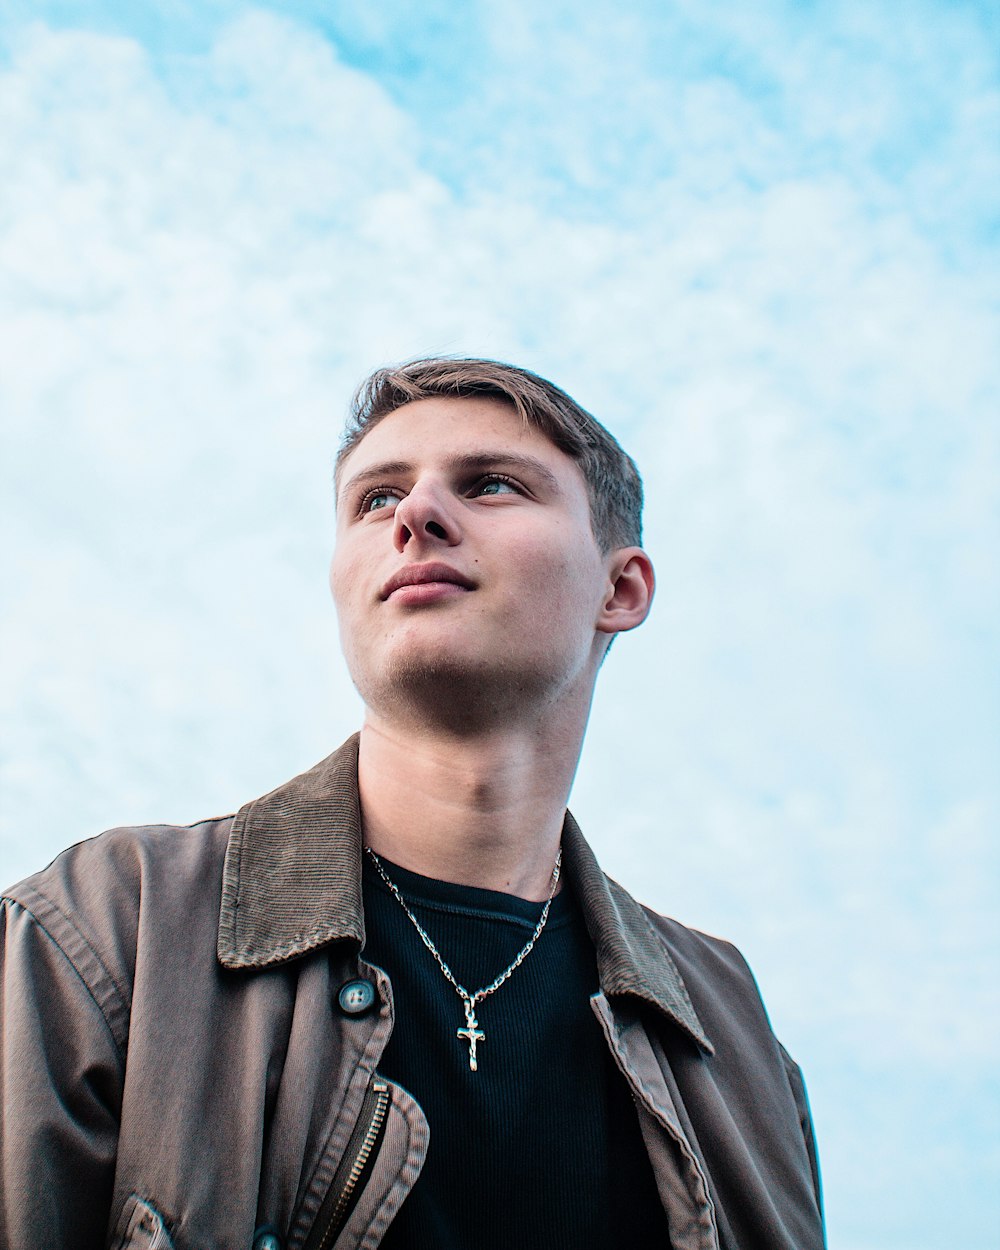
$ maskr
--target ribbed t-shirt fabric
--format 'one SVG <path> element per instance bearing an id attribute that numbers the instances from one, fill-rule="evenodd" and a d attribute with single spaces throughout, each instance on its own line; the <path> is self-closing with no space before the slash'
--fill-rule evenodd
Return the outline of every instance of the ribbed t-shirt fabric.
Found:
<path id="1" fill-rule="evenodd" d="M 581 911 L 568 887 L 555 896 L 546 926 L 532 951 L 501 988 L 477 1004 L 476 1014 L 485 1038 L 478 1043 L 478 1070 L 470 1071 L 468 1043 L 455 1032 L 466 1024 L 461 998 L 445 978 L 413 926 L 366 856 L 363 878 L 367 960 L 389 974 L 393 988 L 396 1024 L 378 1070 L 410 1092 L 426 1111 L 431 1141 L 423 1171 L 381 1243 L 392 1250 L 432 1247 L 436 1250 L 637 1250 L 670 1248 L 667 1227 L 629 1089 L 611 1056 L 588 1000 L 599 987 L 594 952 Z M 488 984 L 515 958 L 539 921 L 543 904 L 496 892 L 428 879 L 382 860 L 385 869 L 459 981 L 470 993 Z"/>

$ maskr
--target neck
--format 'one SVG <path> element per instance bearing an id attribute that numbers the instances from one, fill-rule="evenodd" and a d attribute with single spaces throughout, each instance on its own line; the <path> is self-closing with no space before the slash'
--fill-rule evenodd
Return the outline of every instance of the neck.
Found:
<path id="1" fill-rule="evenodd" d="M 421 732 L 385 720 L 369 710 L 360 740 L 359 785 L 365 842 L 377 853 L 409 870 L 437 879 L 496 890 L 539 901 L 547 898 L 561 835 L 566 803 L 580 752 L 586 715 L 576 718 L 579 723 L 517 731 L 492 729 L 477 736 L 458 736 L 430 728 Z"/>

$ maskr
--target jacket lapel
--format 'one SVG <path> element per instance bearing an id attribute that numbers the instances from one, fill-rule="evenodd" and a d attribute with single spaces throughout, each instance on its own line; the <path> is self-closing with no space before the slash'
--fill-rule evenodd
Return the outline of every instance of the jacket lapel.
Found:
<path id="1" fill-rule="evenodd" d="M 713 1048 L 702 1027 L 681 975 L 664 941 L 631 895 L 602 871 L 571 813 L 567 812 L 564 823 L 562 843 L 567 875 L 580 903 L 596 953 L 601 988 L 607 996 L 626 995 L 645 1001 L 679 1026 L 708 1053 L 713 1053 Z"/>
<path id="2" fill-rule="evenodd" d="M 217 956 L 226 968 L 260 969 L 295 958 L 336 939 L 352 939 L 363 946 L 365 935 L 360 885 L 362 844 L 357 784 L 358 735 L 354 735 L 335 753 L 305 773 L 241 808 L 234 819 L 225 858 Z"/>

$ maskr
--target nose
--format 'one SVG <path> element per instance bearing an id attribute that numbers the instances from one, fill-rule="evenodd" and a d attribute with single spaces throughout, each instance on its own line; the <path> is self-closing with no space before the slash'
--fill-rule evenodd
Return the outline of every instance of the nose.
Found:
<path id="1" fill-rule="evenodd" d="M 397 503 L 394 513 L 394 541 L 398 551 L 402 552 L 407 546 L 438 545 L 453 546 L 461 541 L 460 522 L 451 500 L 440 485 L 427 481 L 417 481 L 407 495 Z"/>

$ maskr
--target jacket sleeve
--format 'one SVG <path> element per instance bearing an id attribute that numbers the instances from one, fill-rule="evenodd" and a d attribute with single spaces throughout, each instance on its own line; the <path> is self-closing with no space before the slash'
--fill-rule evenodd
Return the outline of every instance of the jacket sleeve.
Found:
<path id="1" fill-rule="evenodd" d="M 784 1047 L 779 1043 L 780 1051 L 795 1101 L 801 1128 L 809 1160 L 817 1206 L 822 1219 L 823 1210 L 822 1189 L 817 1148 L 812 1118 L 803 1077 L 801 1070 Z"/>
<path id="2" fill-rule="evenodd" d="M 105 1013 L 70 956 L 45 925 L 21 904 L 4 898 L 0 915 L 0 1245 L 6 1250 L 36 1250 L 40 1247 L 100 1250 L 105 1246 L 114 1175 L 124 1061 Z"/>

